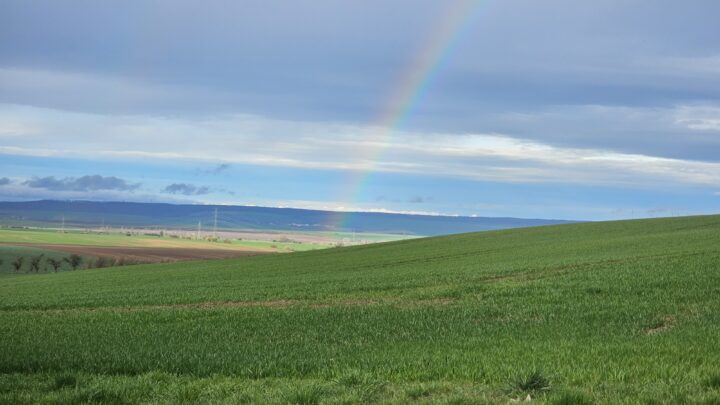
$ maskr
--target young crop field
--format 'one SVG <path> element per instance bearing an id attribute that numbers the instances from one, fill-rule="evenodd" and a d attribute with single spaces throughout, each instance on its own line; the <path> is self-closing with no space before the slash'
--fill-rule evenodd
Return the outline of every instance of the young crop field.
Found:
<path id="1" fill-rule="evenodd" d="M 198 262 L 183 262 L 1 278 L 0 295 L 0 402 L 13 403 L 403 403 L 510 403 L 516 401 L 568 404 L 597 403 L 720 403 L 720 216 L 573 224 L 456 235 L 298 253 Z"/>

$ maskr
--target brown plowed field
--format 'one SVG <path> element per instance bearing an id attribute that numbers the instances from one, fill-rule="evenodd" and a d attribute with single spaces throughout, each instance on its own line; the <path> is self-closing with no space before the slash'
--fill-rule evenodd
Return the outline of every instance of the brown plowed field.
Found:
<path id="1" fill-rule="evenodd" d="M 141 262 L 160 262 L 190 260 L 219 259 L 270 254 L 266 251 L 260 251 L 229 249 L 181 248 L 143 247 L 116 247 L 96 246 L 53 244 L 21 243 L 8 243 L 8 245 L 32 247 L 57 251 L 84 256 L 105 257 L 107 258 L 131 260 Z"/>

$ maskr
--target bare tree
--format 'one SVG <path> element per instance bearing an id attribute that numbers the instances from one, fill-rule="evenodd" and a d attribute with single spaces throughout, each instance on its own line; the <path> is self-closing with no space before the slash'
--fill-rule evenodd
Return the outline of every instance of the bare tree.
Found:
<path id="1" fill-rule="evenodd" d="M 35 271 L 36 273 L 39 271 L 41 262 L 42 262 L 44 255 L 45 254 L 42 254 L 37 256 L 33 256 L 30 260 L 30 264 L 31 270 Z"/>
<path id="2" fill-rule="evenodd" d="M 23 265 L 24 261 L 24 257 L 23 256 L 19 256 L 15 258 L 15 259 L 12 263 L 12 265 L 14 269 L 15 272 L 19 272 L 21 269 Z"/>
<path id="3" fill-rule="evenodd" d="M 82 262 L 82 257 L 76 254 L 73 254 L 68 257 L 63 259 L 63 260 L 69 264 L 72 269 L 72 270 L 76 270 L 80 265 Z"/>
<path id="4" fill-rule="evenodd" d="M 47 261 L 47 262 L 53 269 L 56 273 L 61 266 L 62 264 L 62 261 L 58 259 L 54 258 L 48 258 Z"/>

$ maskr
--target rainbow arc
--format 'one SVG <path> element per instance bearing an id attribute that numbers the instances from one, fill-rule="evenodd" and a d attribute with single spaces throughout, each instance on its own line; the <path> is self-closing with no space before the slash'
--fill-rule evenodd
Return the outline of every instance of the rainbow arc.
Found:
<path id="1" fill-rule="evenodd" d="M 449 3 L 446 12 L 438 20 L 423 46 L 419 48 L 408 67 L 403 73 L 384 104 L 383 108 L 370 126 L 353 165 L 363 169 L 349 171 L 348 178 L 344 182 L 338 200 L 351 206 L 354 202 L 358 201 L 366 189 L 383 158 L 383 154 L 392 142 L 392 136 L 402 128 L 403 123 L 415 108 L 429 84 L 438 73 L 446 60 L 450 58 L 455 45 L 464 35 L 478 11 L 481 0 L 457 0 Z M 336 212 L 331 217 L 327 228 L 340 230 L 348 228 L 347 221 L 351 214 L 344 212 Z"/>

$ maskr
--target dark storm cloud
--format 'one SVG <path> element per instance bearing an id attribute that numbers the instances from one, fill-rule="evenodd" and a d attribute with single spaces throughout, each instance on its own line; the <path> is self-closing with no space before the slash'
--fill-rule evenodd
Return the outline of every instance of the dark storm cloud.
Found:
<path id="1" fill-rule="evenodd" d="M 9 178 L 3 177 L 4 178 L 0 178 L 0 186 L 2 186 L 7 185 L 11 183 L 11 180 Z"/>
<path id="2" fill-rule="evenodd" d="M 177 194 L 189 196 L 194 195 L 204 195 L 210 193 L 210 189 L 205 186 L 196 186 L 191 184 L 183 183 L 174 183 L 167 186 L 163 191 L 163 193 L 172 194 Z"/>
<path id="3" fill-rule="evenodd" d="M 119 191 L 131 191 L 138 188 L 141 184 L 129 184 L 126 180 L 113 176 L 88 175 L 76 178 L 74 177 L 57 178 L 53 176 L 34 178 L 23 182 L 23 185 L 33 188 L 39 188 L 54 191 L 79 191 L 83 192 L 112 190 Z"/>

